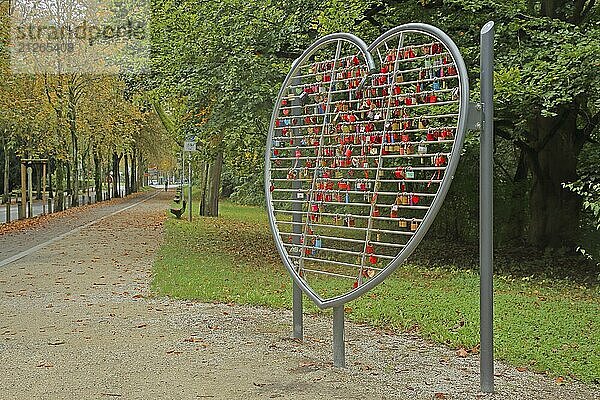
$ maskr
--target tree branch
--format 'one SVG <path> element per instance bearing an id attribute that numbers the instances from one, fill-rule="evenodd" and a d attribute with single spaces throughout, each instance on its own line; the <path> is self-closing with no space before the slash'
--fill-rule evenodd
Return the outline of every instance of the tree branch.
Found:
<path id="1" fill-rule="evenodd" d="M 561 114 L 558 119 L 549 131 L 550 133 L 544 137 L 541 141 L 539 141 L 535 147 L 536 152 L 539 152 L 545 148 L 545 147 L 558 131 L 558 128 L 563 124 L 567 117 L 570 113 L 570 109 L 565 109 Z"/>

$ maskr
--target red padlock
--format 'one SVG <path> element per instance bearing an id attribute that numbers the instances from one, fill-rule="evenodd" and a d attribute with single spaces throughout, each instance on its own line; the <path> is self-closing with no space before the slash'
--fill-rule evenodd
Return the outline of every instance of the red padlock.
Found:
<path id="1" fill-rule="evenodd" d="M 301 151 L 297 148 L 296 147 L 295 153 L 295 157 L 297 158 L 301 157 Z"/>
<path id="2" fill-rule="evenodd" d="M 375 264 L 377 263 L 377 257 L 375 255 L 371 254 L 369 257 L 369 262 L 374 265 Z"/>
<path id="3" fill-rule="evenodd" d="M 365 248 L 366 255 L 367 254 L 374 254 L 374 249 L 373 245 L 369 242 L 368 242 Z"/>
<path id="4" fill-rule="evenodd" d="M 394 170 L 394 175 L 396 179 L 403 179 L 405 175 L 404 172 L 404 168 L 402 167 L 397 167 L 395 171 Z"/>

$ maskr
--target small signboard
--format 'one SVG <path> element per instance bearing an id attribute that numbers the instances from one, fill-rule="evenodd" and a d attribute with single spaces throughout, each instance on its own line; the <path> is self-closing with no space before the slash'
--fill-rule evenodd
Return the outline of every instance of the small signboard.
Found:
<path id="1" fill-rule="evenodd" d="M 194 141 L 186 140 L 184 143 L 184 151 L 187 152 L 196 152 L 197 150 L 196 142 Z"/>

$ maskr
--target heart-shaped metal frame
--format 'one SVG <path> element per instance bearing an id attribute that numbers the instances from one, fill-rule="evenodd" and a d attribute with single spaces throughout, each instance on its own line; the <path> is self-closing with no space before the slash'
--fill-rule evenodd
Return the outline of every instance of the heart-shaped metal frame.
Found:
<path id="1" fill-rule="evenodd" d="M 399 26 L 383 34 L 368 47 L 360 38 L 350 34 L 340 33 L 328 35 L 313 43 L 293 64 L 283 83 L 273 111 L 269 130 L 265 160 L 265 193 L 270 226 L 275 238 L 275 243 L 284 264 L 294 281 L 302 290 L 318 307 L 322 309 L 342 305 L 359 297 L 376 286 L 384 280 L 400 265 L 409 257 L 419 244 L 429 229 L 443 202 L 448 191 L 458 164 L 467 129 L 467 121 L 469 105 L 469 86 L 467 70 L 463 59 L 458 48 L 451 38 L 439 29 L 430 25 L 417 23 L 412 23 Z M 355 45 L 364 57 L 370 72 L 375 71 L 375 64 L 371 52 L 388 39 L 403 33 L 416 33 L 426 35 L 437 41 L 441 42 L 450 53 L 457 71 L 460 93 L 459 100 L 458 123 L 453 146 L 445 172 L 438 191 L 424 217 L 420 226 L 404 247 L 389 264 L 374 277 L 351 291 L 339 296 L 328 299 L 322 299 L 297 272 L 295 266 L 291 263 L 281 239 L 274 215 L 274 210 L 270 188 L 271 178 L 271 164 L 272 142 L 277 117 L 287 88 L 297 74 L 302 62 L 310 58 L 322 45 L 332 41 L 346 41 Z M 366 76 L 361 83 L 361 87 L 366 83 Z"/>

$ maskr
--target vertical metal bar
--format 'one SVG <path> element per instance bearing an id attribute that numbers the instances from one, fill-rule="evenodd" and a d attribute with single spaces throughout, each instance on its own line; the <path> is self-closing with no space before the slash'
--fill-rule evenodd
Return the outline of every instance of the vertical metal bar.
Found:
<path id="1" fill-rule="evenodd" d="M 292 279 L 293 285 L 293 339 L 303 340 L 303 317 L 302 290 Z M 291 208 L 294 213 L 292 214 L 293 230 L 294 235 L 293 240 L 296 247 L 299 248 L 303 225 L 302 218 L 302 203 L 298 202 L 292 202 Z M 292 188 L 296 190 L 292 194 L 292 199 L 297 201 L 302 189 L 302 181 L 295 179 L 292 183 Z M 292 112 L 293 115 L 298 116 L 302 114 L 302 110 L 298 107 L 303 103 L 296 97 L 294 96 Z M 295 137 L 294 142 L 294 146 L 300 145 L 299 128 L 294 128 L 292 135 Z M 292 84 L 297 86 L 301 84 L 301 78 L 295 78 Z M 298 167 L 303 167 L 299 165 Z"/>
<path id="2" fill-rule="evenodd" d="M 480 60 L 481 74 L 481 100 L 483 108 L 483 129 L 481 133 L 480 148 L 480 347 L 480 382 L 481 392 L 492 393 L 494 389 L 493 340 L 493 157 L 494 127 L 493 123 L 494 111 L 493 105 L 494 85 L 493 81 L 494 63 L 494 22 L 489 22 L 481 29 L 481 56 Z"/>
<path id="3" fill-rule="evenodd" d="M 303 323 L 302 290 L 293 280 L 293 338 L 299 340 L 303 340 Z"/>
<path id="4" fill-rule="evenodd" d="M 47 209 L 46 208 L 46 181 L 47 165 L 45 161 L 44 161 L 42 165 L 42 200 L 43 214 L 46 214 Z"/>
<path id="5" fill-rule="evenodd" d="M 345 334 L 344 329 L 344 304 L 333 307 L 333 361 L 334 367 L 345 368 L 345 347 L 344 338 Z"/>
<path id="6" fill-rule="evenodd" d="M 191 223 L 192 219 L 192 175 L 191 156 L 191 152 L 189 152 L 188 155 L 188 177 L 189 183 L 188 204 L 188 219 Z"/>

